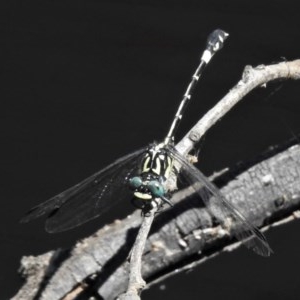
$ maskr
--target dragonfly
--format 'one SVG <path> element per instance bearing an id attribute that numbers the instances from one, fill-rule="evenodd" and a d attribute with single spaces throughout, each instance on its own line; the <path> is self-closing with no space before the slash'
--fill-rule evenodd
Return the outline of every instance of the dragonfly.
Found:
<path id="1" fill-rule="evenodd" d="M 230 203 L 215 185 L 199 170 L 174 148 L 174 136 L 195 87 L 204 69 L 216 52 L 221 49 L 228 35 L 224 30 L 217 29 L 208 36 L 206 46 L 200 58 L 200 62 L 185 92 L 165 139 L 160 143 L 153 143 L 120 158 L 111 164 L 81 182 L 46 201 L 32 208 L 20 221 L 24 223 L 47 214 L 45 228 L 49 233 L 65 231 L 80 225 L 101 215 L 122 199 L 125 190 L 131 191 L 133 204 L 145 211 L 156 206 L 166 204 L 172 205 L 168 192 L 165 188 L 165 184 L 171 173 L 175 171 L 175 165 L 179 167 L 179 172 L 184 174 L 186 181 L 191 185 L 210 213 L 222 224 L 229 219 L 233 221 L 236 226 L 233 235 L 247 247 L 262 256 L 269 256 L 272 251 L 265 237 L 259 229 L 251 224 L 234 205 Z"/>

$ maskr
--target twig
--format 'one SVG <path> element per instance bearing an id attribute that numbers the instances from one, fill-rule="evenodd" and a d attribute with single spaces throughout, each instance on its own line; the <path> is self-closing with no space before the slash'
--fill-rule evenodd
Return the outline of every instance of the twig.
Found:
<path id="1" fill-rule="evenodd" d="M 176 146 L 177 150 L 183 155 L 187 155 L 206 132 L 232 108 L 247 94 L 256 87 L 261 86 L 274 79 L 285 78 L 300 79 L 300 60 L 296 60 L 292 62 L 284 62 L 274 65 L 267 66 L 261 65 L 255 68 L 250 66 L 246 66 L 243 73 L 242 78 L 233 89 L 214 106 L 211 110 L 207 112 L 183 139 Z M 153 213 L 151 220 L 147 218 L 144 218 L 136 241 L 132 253 L 130 264 L 130 274 L 129 285 L 126 293 L 119 298 L 123 300 L 136 299 L 140 299 L 139 294 L 145 286 L 145 283 L 141 276 L 141 258 L 149 230 L 153 221 L 154 215 Z M 174 174 L 170 179 L 167 185 L 168 190 L 174 190 L 176 187 L 176 177 Z"/>
<path id="2" fill-rule="evenodd" d="M 141 273 L 141 264 L 142 256 L 145 246 L 145 245 L 150 229 L 159 206 L 156 206 L 149 211 L 143 215 L 143 220 L 141 225 L 132 250 L 130 260 L 130 271 L 128 287 L 126 293 L 119 297 L 120 300 L 136 300 L 140 299 L 140 294 L 146 285 L 146 283 L 143 279 Z"/>
<path id="3" fill-rule="evenodd" d="M 205 132 L 211 127 L 248 93 L 255 88 L 275 79 L 283 78 L 300 79 L 300 60 L 296 60 L 289 62 L 283 62 L 275 65 L 265 66 L 259 66 L 255 68 L 249 67 L 245 68 L 242 80 L 211 110 L 198 122 L 176 147 L 181 154 L 185 155 L 192 149 L 195 143 L 199 141 Z M 122 238 L 117 238 L 117 233 L 112 229 L 113 232 L 108 235 L 111 240 L 119 243 L 118 246 L 126 244 L 125 243 L 126 232 L 133 226 L 137 226 L 138 221 L 134 220 L 135 224 L 123 222 L 118 231 Z M 63 271 L 70 273 L 71 263 L 65 262 L 66 268 L 60 268 L 52 279 L 49 286 L 45 289 L 43 294 L 51 294 L 51 287 L 56 287 L 55 291 L 58 291 L 57 286 L 61 280 L 60 272 L 65 279 L 67 273 Z M 106 256 L 100 259 L 98 252 L 94 270 L 92 272 L 90 267 L 88 272 L 83 272 L 76 277 L 76 282 L 82 281 L 91 274 L 99 272 L 99 269 L 111 256 Z M 112 280 L 107 280 L 106 285 L 101 286 L 101 291 L 105 291 L 105 295 L 112 294 L 112 292 L 109 288 L 111 282 L 117 278 L 111 275 Z M 73 281 L 72 275 L 68 286 L 66 283 L 66 279 L 61 287 L 60 294 L 65 295 L 69 286 L 72 287 Z M 257 212 L 256 216 L 261 218 L 259 222 L 253 224 L 259 227 L 259 223 L 265 218 Z M 104 249 L 107 242 L 101 244 L 96 246 L 97 250 Z M 166 259 L 169 253 L 173 253 L 175 256 L 174 251 L 164 252 L 165 262 L 167 264 Z M 19 291 L 19 296 L 25 293 L 21 291 L 26 289 L 26 285 Z M 74 257 L 77 265 L 80 264 L 78 257 Z M 99 231 L 104 237 L 105 235 L 105 229 Z M 286 184 L 282 186 L 281 185 L 279 190 L 286 188 Z M 149 218 L 148 220 L 150 225 L 153 221 Z M 141 233 L 144 239 L 147 234 Z M 114 288 L 114 294 L 119 292 Z M 36 289 L 38 290 L 39 283 L 38 281 Z M 30 291 L 34 290 L 33 289 L 32 285 L 29 290 Z M 205 245 L 200 246 L 205 250 Z M 137 253 L 140 261 L 141 256 Z M 140 248 L 138 252 L 139 252 L 144 249 Z M 83 260 L 86 265 L 86 258 Z M 118 284 L 119 289 L 123 288 Z M 292 197 L 292 202 L 296 199 Z M 86 256 L 86 246 L 84 252 Z M 154 239 L 151 235 L 151 240 L 155 240 Z M 155 268 L 155 267 L 152 262 L 152 267 Z M 22 299 L 17 297 L 13 299 Z M 50 297 L 46 299 L 55 299 Z M 159 251 L 155 253 L 159 255 Z M 281 180 L 278 177 L 278 182 Z M 248 212 L 245 210 L 244 214 Z M 138 297 L 134 299 L 140 299 Z"/>
<path id="4" fill-rule="evenodd" d="M 193 148 L 196 143 L 200 141 L 204 134 L 231 109 L 251 91 L 257 87 L 266 85 L 269 82 L 276 79 L 300 79 L 300 59 L 288 62 L 283 62 L 276 64 L 267 66 L 263 65 L 260 65 L 254 68 L 250 66 L 246 66 L 243 73 L 242 78 L 214 107 L 205 114 L 176 146 L 177 150 L 183 155 L 188 154 Z"/>

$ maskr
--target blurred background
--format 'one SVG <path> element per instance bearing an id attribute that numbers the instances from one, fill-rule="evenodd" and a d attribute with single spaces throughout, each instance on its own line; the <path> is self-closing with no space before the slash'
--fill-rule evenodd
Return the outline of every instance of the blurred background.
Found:
<path id="1" fill-rule="evenodd" d="M 178 131 L 177 140 L 209 109 L 237 83 L 246 65 L 270 64 L 300 58 L 300 16 L 297 1 L 239 1 L 191 0 L 159 1 L 151 0 L 95 1 L 91 0 L 61 1 L 6 1 L 0 3 L 1 102 L 0 115 L 1 158 L 0 245 L 1 268 L 0 275 L 0 299 L 9 299 L 20 288 L 22 281 L 17 272 L 22 255 L 36 255 L 61 247 L 71 247 L 78 239 L 88 236 L 106 223 L 124 216 L 124 212 L 114 210 L 107 215 L 71 231 L 54 235 L 44 232 L 44 219 L 22 226 L 17 221 L 28 209 L 71 186 L 102 168 L 117 158 L 153 141 L 162 139 L 166 134 L 181 98 L 197 65 L 208 35 L 213 29 L 220 28 L 231 34 L 223 49 L 212 60 L 197 88 Z M 254 299 L 298 299 L 300 291 L 299 263 L 300 243 L 299 235 L 300 221 L 270 230 L 266 236 L 276 253 L 268 259 L 263 259 L 244 249 L 220 256 L 188 273 L 173 277 L 143 293 L 143 299 Z M 200 168 L 206 175 L 254 157 L 273 145 L 279 144 L 300 133 L 300 81 L 278 81 L 252 92 L 212 129 L 207 134 L 200 153 Z M 126 208 L 130 211 L 130 203 L 125 203 Z"/>

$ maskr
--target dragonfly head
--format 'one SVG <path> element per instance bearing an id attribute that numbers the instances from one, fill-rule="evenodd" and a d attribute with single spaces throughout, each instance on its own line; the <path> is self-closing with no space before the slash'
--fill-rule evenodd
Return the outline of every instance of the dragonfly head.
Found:
<path id="1" fill-rule="evenodd" d="M 159 198 L 164 196 L 165 195 L 165 191 L 161 183 L 157 180 L 151 180 L 143 181 L 141 177 L 137 176 L 133 177 L 129 180 L 129 185 L 135 192 L 135 196 L 142 199 L 149 200 L 153 198 Z"/>

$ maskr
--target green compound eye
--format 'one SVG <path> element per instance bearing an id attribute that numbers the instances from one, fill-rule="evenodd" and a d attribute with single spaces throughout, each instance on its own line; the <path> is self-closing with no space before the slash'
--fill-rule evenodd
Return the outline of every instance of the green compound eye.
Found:
<path id="1" fill-rule="evenodd" d="M 162 185 L 157 181 L 150 181 L 147 186 L 147 187 L 151 193 L 154 197 L 160 197 L 164 196 L 165 192 L 165 191 Z"/>
<path id="2" fill-rule="evenodd" d="M 129 184 L 131 188 L 135 189 L 139 188 L 142 184 L 142 180 L 141 177 L 135 176 L 137 177 L 134 177 L 129 180 Z"/>

